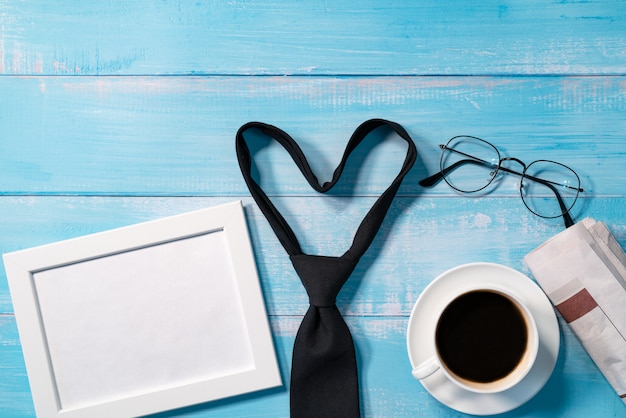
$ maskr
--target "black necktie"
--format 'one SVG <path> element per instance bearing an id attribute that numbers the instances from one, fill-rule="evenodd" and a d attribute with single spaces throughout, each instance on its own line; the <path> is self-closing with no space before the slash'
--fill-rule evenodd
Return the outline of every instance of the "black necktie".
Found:
<path id="1" fill-rule="evenodd" d="M 291 417 L 360 417 L 358 381 L 356 359 L 352 336 L 335 303 L 338 293 L 373 240 L 403 179 L 415 162 L 417 152 L 414 143 L 403 127 L 396 123 L 380 119 L 372 119 L 361 124 L 355 131 L 349 141 L 339 166 L 335 170 L 331 181 L 320 185 L 300 148 L 288 134 L 274 126 L 258 122 L 247 123 L 238 130 L 236 137 L 236 151 L 242 173 L 251 194 L 285 249 L 308 294 L 310 305 L 297 333 L 293 350 L 290 396 Z M 291 228 L 251 175 L 252 159 L 243 134 L 246 130 L 255 128 L 280 143 L 289 153 L 313 189 L 322 193 L 329 191 L 338 181 L 350 154 L 370 132 L 383 125 L 389 127 L 408 143 L 407 154 L 402 169 L 392 183 L 376 201 L 359 226 L 350 249 L 340 257 L 329 257 L 304 254 Z"/>

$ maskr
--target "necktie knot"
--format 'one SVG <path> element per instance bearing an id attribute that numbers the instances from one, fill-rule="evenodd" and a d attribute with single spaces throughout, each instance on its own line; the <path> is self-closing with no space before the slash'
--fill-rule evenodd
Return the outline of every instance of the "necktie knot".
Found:
<path id="1" fill-rule="evenodd" d="M 347 257 L 332 257 L 302 254 L 298 254 L 290 257 L 295 270 L 300 278 L 306 290 L 311 305 L 320 308 L 335 306 L 337 296 L 343 285 L 347 280 L 355 267 L 356 263 Z"/>

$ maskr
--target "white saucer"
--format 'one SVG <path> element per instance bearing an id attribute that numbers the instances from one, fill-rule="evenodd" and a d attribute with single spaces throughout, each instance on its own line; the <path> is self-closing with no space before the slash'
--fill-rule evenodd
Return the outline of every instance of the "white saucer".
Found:
<path id="1" fill-rule="evenodd" d="M 471 392 L 461 388 L 446 378 L 441 370 L 420 381 L 426 390 L 436 399 L 445 405 L 460 412 L 475 415 L 487 415 L 503 413 L 519 407 L 533 397 L 546 383 L 553 371 L 558 355 L 560 340 L 558 324 L 552 304 L 536 283 L 522 273 L 503 265 L 490 263 L 472 263 L 456 267 L 442 274 L 426 287 L 416 302 L 410 317 L 407 332 L 407 347 L 412 368 L 433 356 L 432 345 L 426 342 L 427 335 L 432 335 L 436 322 L 435 313 L 442 309 L 452 288 L 456 290 L 477 281 L 486 284 L 490 284 L 508 288 L 513 292 L 528 306 L 534 317 L 539 331 L 540 346 L 536 362 L 526 377 L 516 386 L 503 392 L 494 394 L 482 394 Z"/>

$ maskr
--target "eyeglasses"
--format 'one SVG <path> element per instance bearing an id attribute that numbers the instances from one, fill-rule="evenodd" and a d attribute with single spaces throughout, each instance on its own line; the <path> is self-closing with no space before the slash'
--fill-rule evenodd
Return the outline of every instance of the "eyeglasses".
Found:
<path id="1" fill-rule="evenodd" d="M 574 224 L 569 212 L 575 203 L 580 193 L 585 191 L 580 187 L 580 179 L 572 169 L 558 162 L 546 160 L 537 160 L 528 165 L 516 158 L 502 158 L 497 148 L 485 140 L 470 136 L 455 136 L 447 144 L 438 146 L 442 149 L 439 172 L 419 182 L 421 186 L 432 187 L 442 179 L 455 190 L 465 193 L 472 193 L 484 190 L 491 185 L 501 172 L 517 175 L 521 177 L 520 186 L 520 195 L 526 207 L 535 215 L 545 218 L 563 217 L 566 229 Z M 522 173 L 502 166 L 503 161 L 515 161 L 523 167 Z"/>

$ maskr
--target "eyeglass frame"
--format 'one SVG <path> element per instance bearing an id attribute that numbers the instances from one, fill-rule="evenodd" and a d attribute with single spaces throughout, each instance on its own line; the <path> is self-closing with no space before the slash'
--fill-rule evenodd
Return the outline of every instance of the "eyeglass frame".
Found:
<path id="1" fill-rule="evenodd" d="M 580 187 L 580 179 L 577 173 L 569 167 L 561 163 L 550 160 L 535 160 L 528 165 L 519 159 L 514 157 L 506 157 L 502 158 L 499 149 L 489 142 L 478 137 L 466 135 L 457 135 L 449 140 L 446 144 L 438 144 L 442 150 L 442 154 L 440 160 L 440 171 L 420 181 L 419 185 L 423 187 L 432 187 L 443 179 L 449 186 L 458 191 L 464 193 L 473 193 L 487 188 L 497 176 L 499 171 L 520 176 L 522 179 L 519 190 L 521 199 L 528 210 L 539 217 L 546 218 L 556 218 L 562 215 L 566 229 L 574 225 L 574 221 L 569 213 L 578 198 L 579 193 L 584 192 L 584 189 Z M 525 178 L 542 184 L 549 188 L 555 195 L 561 210 L 561 214 L 554 216 L 546 216 L 536 212 L 528 206 L 523 196 L 523 180 Z M 490 180 L 482 187 L 478 189 L 470 191 L 463 190 L 456 187 L 447 180 L 446 175 L 466 163 L 472 163 L 493 168 L 495 170 L 491 176 Z M 568 169 L 575 175 L 578 182 L 578 187 L 573 187 L 568 185 L 564 185 L 525 174 L 529 166 L 538 162 L 547 162 L 556 164 Z M 492 163 L 454 149 L 455 148 L 447 146 L 454 140 L 462 137 L 471 138 L 482 142 L 493 148 L 497 155 L 498 159 L 497 164 Z M 568 209 L 563 199 L 554 185 L 568 188 L 576 191 L 576 196 Z M 443 160 L 446 150 L 455 153 L 468 157 L 468 159 L 459 160 L 448 167 L 443 167 Z M 501 165 L 505 161 L 513 161 L 519 163 L 523 168 L 522 174 L 516 171 Z"/>

